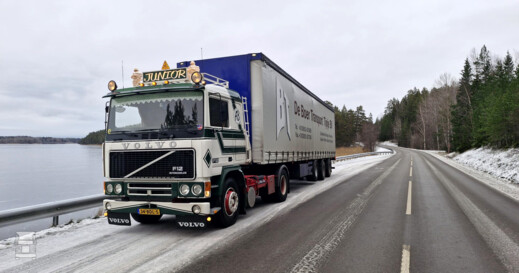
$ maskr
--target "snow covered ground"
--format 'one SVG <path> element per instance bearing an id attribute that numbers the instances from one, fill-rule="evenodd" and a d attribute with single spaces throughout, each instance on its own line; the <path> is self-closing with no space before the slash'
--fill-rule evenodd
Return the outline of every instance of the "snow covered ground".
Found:
<path id="1" fill-rule="evenodd" d="M 509 181 L 513 183 L 519 184 L 519 149 L 495 150 L 488 148 L 479 148 L 467 151 L 454 157 L 454 160 L 458 162 L 501 179 Z"/>
<path id="2" fill-rule="evenodd" d="M 320 182 L 291 181 L 291 192 L 286 202 L 274 204 L 258 204 L 255 208 L 248 210 L 246 215 L 241 215 L 236 224 L 226 229 L 209 228 L 202 231 L 176 228 L 174 216 L 166 217 L 156 225 L 146 225 L 134 224 L 130 227 L 108 225 L 106 218 L 88 219 L 77 223 L 36 232 L 36 259 L 25 258 L 15 259 L 16 239 L 12 238 L 0 241 L 0 271 L 21 272 L 96 272 L 105 271 L 126 272 L 133 271 L 170 272 L 180 268 L 196 257 L 206 255 L 208 249 L 219 248 L 237 238 L 248 233 L 274 218 L 284 214 L 313 197 L 357 174 L 374 166 L 393 155 L 379 155 L 335 163 L 332 177 Z"/>
<path id="3" fill-rule="evenodd" d="M 503 151 L 504 152 L 493 151 L 487 151 L 490 149 L 481 148 L 479 149 L 471 150 L 459 155 L 445 155 L 440 155 L 439 151 L 424 151 L 433 155 L 442 161 L 460 170 L 493 188 L 514 199 L 519 200 L 519 184 L 515 181 L 505 179 L 500 177 L 518 178 L 517 173 L 519 172 L 517 148 L 515 152 Z M 452 156 L 455 158 L 451 159 Z"/>

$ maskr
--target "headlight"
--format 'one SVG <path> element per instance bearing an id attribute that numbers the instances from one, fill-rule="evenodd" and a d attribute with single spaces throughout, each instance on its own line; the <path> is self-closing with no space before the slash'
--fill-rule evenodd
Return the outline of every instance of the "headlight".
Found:
<path id="1" fill-rule="evenodd" d="M 122 191 L 122 185 L 120 184 L 116 184 L 115 188 L 115 192 L 116 194 L 120 194 Z"/>
<path id="2" fill-rule="evenodd" d="M 106 187 L 106 193 L 111 194 L 113 191 L 113 186 L 112 184 L 108 184 Z"/>
<path id="3" fill-rule="evenodd" d="M 186 195 L 188 194 L 190 190 L 188 185 L 184 184 L 183 183 L 180 187 L 180 191 L 181 195 L 185 196 Z"/>
<path id="4" fill-rule="evenodd" d="M 105 207 L 108 211 L 109 210 L 111 209 L 111 205 L 108 201 L 105 205 Z"/>
<path id="5" fill-rule="evenodd" d="M 195 184 L 192 188 L 192 193 L 197 196 L 198 196 L 202 193 L 202 189 L 201 185 L 197 184 Z"/>

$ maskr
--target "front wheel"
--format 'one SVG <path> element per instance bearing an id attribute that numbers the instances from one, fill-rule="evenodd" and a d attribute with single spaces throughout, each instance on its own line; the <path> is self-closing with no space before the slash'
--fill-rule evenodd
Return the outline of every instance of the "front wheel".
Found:
<path id="1" fill-rule="evenodd" d="M 221 209 L 218 213 L 216 219 L 219 226 L 223 227 L 227 227 L 232 225 L 236 222 L 239 212 L 240 198 L 240 194 L 238 193 L 238 189 L 237 185 L 235 181 L 232 177 L 228 177 L 223 186 L 224 191 L 220 198 L 220 205 Z"/>
<path id="2" fill-rule="evenodd" d="M 131 213 L 132 218 L 136 221 L 142 224 L 152 224 L 156 223 L 161 219 L 162 215 L 143 215 L 136 213 Z"/>

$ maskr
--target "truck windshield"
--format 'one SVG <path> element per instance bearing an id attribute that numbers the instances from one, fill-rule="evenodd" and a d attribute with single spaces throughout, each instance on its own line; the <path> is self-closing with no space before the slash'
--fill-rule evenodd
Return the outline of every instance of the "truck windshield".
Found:
<path id="1" fill-rule="evenodd" d="M 199 137 L 202 135 L 203 123 L 203 92 L 167 92 L 169 93 L 143 94 L 113 98 L 111 102 L 107 132 L 107 140 L 144 139 L 179 138 L 186 138 Z"/>

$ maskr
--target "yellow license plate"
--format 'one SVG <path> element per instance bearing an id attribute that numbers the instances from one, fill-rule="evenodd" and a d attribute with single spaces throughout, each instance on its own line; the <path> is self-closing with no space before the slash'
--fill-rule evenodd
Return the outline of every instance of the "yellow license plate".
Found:
<path id="1" fill-rule="evenodd" d="M 139 209 L 139 214 L 142 215 L 160 215 L 160 210 L 158 209 Z"/>

